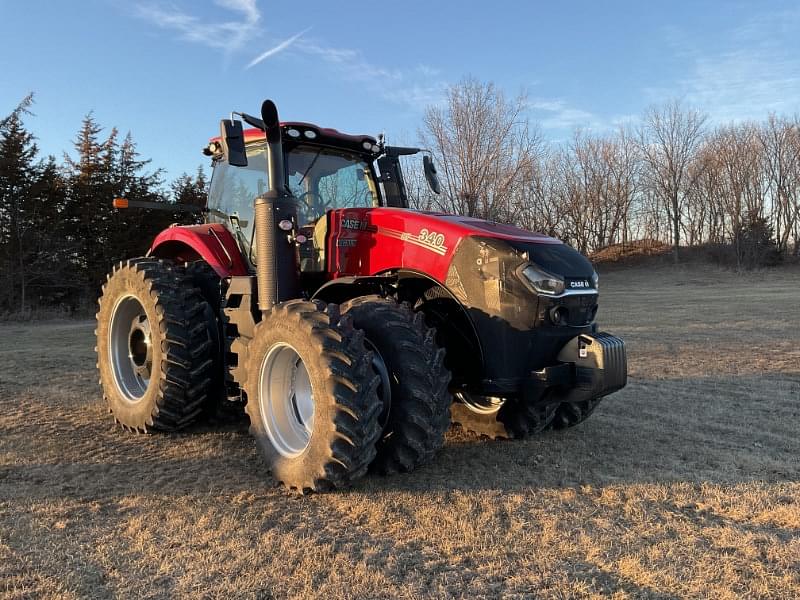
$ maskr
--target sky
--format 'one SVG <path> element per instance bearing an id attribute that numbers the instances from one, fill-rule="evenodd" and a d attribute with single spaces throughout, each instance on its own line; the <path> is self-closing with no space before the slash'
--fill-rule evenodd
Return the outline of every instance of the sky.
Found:
<path id="1" fill-rule="evenodd" d="M 171 178 L 208 163 L 200 151 L 232 110 L 257 114 L 265 97 L 276 101 L 282 120 L 307 121 L 353 134 L 385 132 L 390 143 L 415 143 L 426 107 L 443 103 L 446 88 L 467 76 L 493 82 L 510 97 L 525 93 L 528 115 L 555 144 L 568 138 L 575 127 L 601 132 L 635 121 L 648 106 L 676 98 L 707 113 L 712 124 L 764 118 L 770 111 L 792 115 L 800 111 L 800 1 L 605 1 L 421 1 L 385 2 L 237 0 L 0 0 L 0 116 L 9 113 L 28 92 L 35 92 L 34 115 L 26 120 L 43 153 L 62 157 L 89 111 L 102 126 L 132 133 L 140 151 Z"/>

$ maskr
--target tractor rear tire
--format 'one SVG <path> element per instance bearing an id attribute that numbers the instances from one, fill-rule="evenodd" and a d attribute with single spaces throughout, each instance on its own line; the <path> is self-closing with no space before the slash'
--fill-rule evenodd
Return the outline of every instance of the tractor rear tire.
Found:
<path id="1" fill-rule="evenodd" d="M 478 402 L 483 399 L 462 394 L 460 402 L 455 402 L 451 409 L 452 420 L 466 430 L 493 439 L 522 439 L 541 432 L 548 427 L 556 414 L 558 404 L 544 404 L 530 405 L 515 399 L 504 399 L 493 404 L 488 402 Z"/>
<path id="2" fill-rule="evenodd" d="M 276 305 L 257 325 L 247 348 L 246 411 L 250 419 L 250 429 L 273 477 L 287 488 L 301 493 L 346 487 L 365 474 L 376 453 L 375 444 L 380 434 L 378 419 L 381 408 L 376 392 L 380 378 L 372 370 L 372 354 L 364 347 L 364 333 L 352 327 L 352 318 L 340 316 L 338 306 L 315 301 L 292 300 Z"/>
<path id="3" fill-rule="evenodd" d="M 204 316 L 212 342 L 211 357 L 213 361 L 213 366 L 211 380 L 208 392 L 208 401 L 204 408 L 203 419 L 216 423 L 232 422 L 245 418 L 242 403 L 228 401 L 225 382 L 225 371 L 224 354 L 225 350 L 224 331 L 221 314 L 223 297 L 225 292 L 223 281 L 213 268 L 204 260 L 185 263 L 185 271 L 195 287 L 199 290 L 207 305 Z"/>
<path id="4" fill-rule="evenodd" d="M 105 399 L 117 422 L 129 430 L 139 432 L 155 430 L 174 431 L 189 425 L 202 412 L 212 375 L 212 343 L 204 318 L 208 307 L 182 268 L 156 258 L 137 258 L 118 263 L 103 287 L 97 315 L 97 365 Z"/>
<path id="5" fill-rule="evenodd" d="M 377 355 L 376 372 L 383 372 L 381 394 L 389 407 L 388 414 L 383 415 L 384 427 L 381 438 L 377 445 L 377 455 L 371 469 L 382 474 L 409 472 L 432 459 L 444 444 L 444 435 L 450 424 L 449 408 L 452 400 L 448 388 L 451 376 L 444 366 L 445 351 L 436 345 L 434 329 L 426 327 L 423 313 L 415 313 L 407 303 L 401 304 L 379 296 L 363 296 L 341 304 L 343 313 L 352 316 L 355 327 L 364 331 L 368 345 Z"/>
<path id="6" fill-rule="evenodd" d="M 213 268 L 204 260 L 197 260 L 185 264 L 185 272 L 199 290 L 203 297 L 209 305 L 214 315 L 218 318 L 220 313 L 222 301 L 224 294 L 221 278 Z"/>
<path id="7" fill-rule="evenodd" d="M 554 418 L 550 425 L 550 429 L 560 430 L 575 426 L 584 421 L 592 414 L 604 397 L 600 397 L 580 402 L 564 402 L 558 405 Z"/>

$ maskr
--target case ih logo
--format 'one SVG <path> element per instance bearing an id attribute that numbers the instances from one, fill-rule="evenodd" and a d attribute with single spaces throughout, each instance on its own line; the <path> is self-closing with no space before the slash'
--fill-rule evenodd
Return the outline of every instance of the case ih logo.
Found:
<path id="1" fill-rule="evenodd" d="M 591 287 L 590 282 L 586 280 L 575 280 L 570 282 L 570 288 L 575 289 L 585 289 Z"/>
<path id="2" fill-rule="evenodd" d="M 363 221 L 356 219 L 346 218 L 342 220 L 342 228 L 346 229 L 357 230 L 368 230 L 370 229 L 369 225 L 367 221 Z"/>

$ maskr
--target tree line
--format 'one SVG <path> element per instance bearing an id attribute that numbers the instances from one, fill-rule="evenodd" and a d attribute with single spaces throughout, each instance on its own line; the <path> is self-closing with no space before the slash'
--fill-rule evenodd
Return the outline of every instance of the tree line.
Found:
<path id="1" fill-rule="evenodd" d="M 58 161 L 54 156 L 41 157 L 35 137 L 25 126 L 25 118 L 31 115 L 33 95 L 29 95 L 8 115 L 0 119 L 0 313 L 24 313 L 38 307 L 56 307 L 68 312 L 84 309 L 96 298 L 110 266 L 121 259 L 144 254 L 155 234 L 173 222 L 187 222 L 187 214 L 169 210 L 115 210 L 111 200 L 117 196 L 133 200 L 205 204 L 207 181 L 201 168 L 192 176 L 185 174 L 167 185 L 162 169 L 149 170 L 149 161 L 141 158 L 131 135 L 121 136 L 115 127 L 106 134 L 90 113 L 85 117 L 73 141 L 73 150 Z"/>
<path id="2" fill-rule="evenodd" d="M 430 193 L 419 170 L 409 169 L 408 189 L 414 206 L 511 223 L 560 238 L 587 255 L 614 244 L 627 245 L 644 240 L 672 244 L 676 262 L 685 247 L 709 246 L 735 266 L 752 267 L 800 253 L 800 118 L 769 114 L 764 120 L 711 127 L 707 115 L 676 100 L 648 109 L 636 124 L 620 125 L 608 131 L 575 130 L 569 140 L 549 144 L 529 118 L 527 97 L 509 98 L 494 85 L 468 78 L 448 88 L 444 103 L 426 108 L 420 130 L 420 141 L 434 156 L 443 186 L 440 196 Z M 140 157 L 131 134 L 122 137 L 114 127 L 105 134 L 90 112 L 84 119 L 72 143 L 72 150 L 60 159 L 40 156 L 34 135 L 24 126 L 34 99 L 30 94 L 8 115 L 0 119 L 0 313 L 23 312 L 37 306 L 56 306 L 73 312 L 93 302 L 111 265 L 122 258 L 144 254 L 156 233 L 174 222 L 189 222 L 197 217 L 170 210 L 115 210 L 112 198 L 205 205 L 208 182 L 202 169 L 168 183 L 162 169 L 150 169 L 150 161 Z"/>
<path id="3" fill-rule="evenodd" d="M 782 256 L 800 253 L 800 119 L 770 114 L 763 120 L 710 127 L 707 115 L 676 100 L 648 109 L 636 125 L 621 125 L 604 133 L 576 129 L 568 141 L 548 144 L 527 116 L 528 101 L 524 95 L 509 99 L 494 84 L 467 79 L 448 89 L 444 104 L 427 108 L 420 133 L 421 143 L 433 153 L 444 186 L 440 196 L 429 193 L 417 173 L 410 185 L 415 206 L 511 223 L 563 239 L 586 254 L 605 247 L 645 239 L 671 244 L 676 262 L 684 246 L 711 246 L 737 266 L 750 267 L 777 261 Z"/>

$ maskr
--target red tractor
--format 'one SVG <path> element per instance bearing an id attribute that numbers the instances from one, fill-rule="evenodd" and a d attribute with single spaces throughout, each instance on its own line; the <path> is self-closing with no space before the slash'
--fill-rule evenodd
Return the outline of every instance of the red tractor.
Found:
<path id="1" fill-rule="evenodd" d="M 204 225 L 173 226 L 158 235 L 146 257 L 125 260 L 114 269 L 104 287 L 97 319 L 98 366 L 105 397 L 116 420 L 132 431 L 173 430 L 184 427 L 223 401 L 244 403 L 254 437 L 275 479 L 300 492 L 346 486 L 370 469 L 385 473 L 410 471 L 434 457 L 452 420 L 481 435 L 521 438 L 549 428 L 565 428 L 586 419 L 602 397 L 625 386 L 627 377 L 625 346 L 620 339 L 597 330 L 598 277 L 588 259 L 556 239 L 486 220 L 409 209 L 399 157 L 420 149 L 391 147 L 369 136 L 353 136 L 302 122 L 280 122 L 274 103 L 264 101 L 261 118 L 235 113 L 243 120 L 222 120 L 221 135 L 204 152 L 212 157 L 213 172 Z M 440 190 L 430 157 L 423 157 L 424 173 L 434 193 Z"/>

